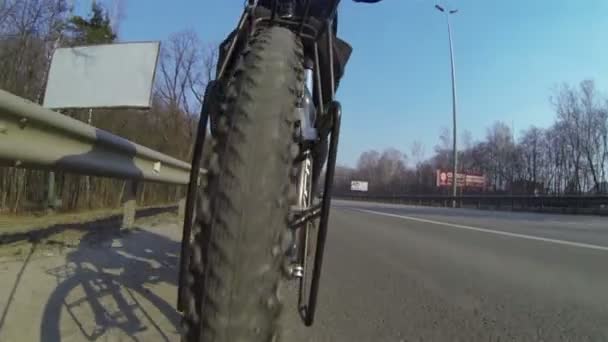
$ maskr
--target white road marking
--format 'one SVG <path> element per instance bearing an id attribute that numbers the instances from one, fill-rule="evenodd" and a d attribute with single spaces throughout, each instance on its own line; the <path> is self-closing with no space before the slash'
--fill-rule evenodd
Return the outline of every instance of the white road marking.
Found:
<path id="1" fill-rule="evenodd" d="M 437 225 L 486 233 L 511 237 L 557 244 L 583 248 L 604 251 L 608 251 L 608 246 L 603 246 L 590 244 L 570 241 L 548 238 L 502 231 L 456 224 L 419 218 L 410 216 L 400 215 L 381 212 L 364 209 L 352 208 L 348 208 L 350 209 L 362 212 L 398 218 Z"/>

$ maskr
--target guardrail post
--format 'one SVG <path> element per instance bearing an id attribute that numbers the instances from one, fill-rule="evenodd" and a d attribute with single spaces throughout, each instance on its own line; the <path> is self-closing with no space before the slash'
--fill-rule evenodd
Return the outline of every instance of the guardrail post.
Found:
<path id="1" fill-rule="evenodd" d="M 544 209 L 544 205 L 542 197 L 540 200 L 540 211 L 542 212 Z"/>
<path id="2" fill-rule="evenodd" d="M 136 203 L 138 183 L 132 180 L 128 180 L 125 186 L 125 191 L 123 199 L 123 216 L 121 228 L 126 229 L 132 228 L 134 224 L 135 219 L 136 207 Z"/>
<path id="3" fill-rule="evenodd" d="M 47 196 L 46 209 L 49 214 L 54 212 L 55 208 L 56 201 L 55 192 L 55 174 L 52 170 L 48 175 Z"/>
<path id="4" fill-rule="evenodd" d="M 186 204 L 186 198 L 183 198 L 179 200 L 178 205 L 178 222 L 183 222 L 185 218 Z"/>

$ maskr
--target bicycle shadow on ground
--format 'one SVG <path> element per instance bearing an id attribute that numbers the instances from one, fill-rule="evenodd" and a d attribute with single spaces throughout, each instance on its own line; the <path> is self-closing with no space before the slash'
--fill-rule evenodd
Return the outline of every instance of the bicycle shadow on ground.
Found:
<path id="1" fill-rule="evenodd" d="M 101 340 L 168 341 L 177 340 L 180 320 L 180 316 L 174 307 L 179 259 L 180 243 L 160 234 L 137 228 L 127 231 L 116 228 L 111 231 L 106 230 L 89 232 L 80 242 L 77 249 L 66 254 L 66 264 L 46 271 L 57 279 L 57 285 L 45 305 L 40 330 L 40 342 L 56 342 L 64 340 L 91 341 Z"/>

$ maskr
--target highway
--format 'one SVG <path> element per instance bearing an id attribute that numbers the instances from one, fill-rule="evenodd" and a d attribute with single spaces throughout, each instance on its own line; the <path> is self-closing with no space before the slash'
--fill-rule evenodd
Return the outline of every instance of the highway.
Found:
<path id="1" fill-rule="evenodd" d="M 280 293 L 285 305 L 283 342 L 300 342 L 511 341 L 608 341 L 608 219 L 600 217 L 501 212 L 404 206 L 356 202 L 334 201 L 316 321 L 312 328 L 306 328 L 297 317 L 295 282 L 287 283 Z M 73 229 L 68 226 L 33 244 L 27 241 L 0 246 L 0 341 L 179 341 L 179 313 L 175 311 L 181 224 L 173 212 L 138 219 L 134 230 L 119 231 L 120 220 L 86 224 Z"/>
<path id="2" fill-rule="evenodd" d="M 317 317 L 314 327 L 306 328 L 298 323 L 294 310 L 294 290 L 290 287 L 286 294 L 286 341 L 608 341 L 608 219 L 600 217 L 503 212 L 405 206 L 356 202 L 334 201 Z"/>

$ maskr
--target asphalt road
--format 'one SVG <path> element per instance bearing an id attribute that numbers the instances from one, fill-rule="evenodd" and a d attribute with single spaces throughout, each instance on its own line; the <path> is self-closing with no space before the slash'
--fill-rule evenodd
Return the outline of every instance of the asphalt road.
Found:
<path id="1" fill-rule="evenodd" d="M 331 215 L 330 230 L 316 321 L 312 328 L 305 328 L 297 316 L 295 283 L 288 283 L 281 293 L 285 303 L 284 342 L 463 341 L 608 341 L 608 219 L 599 217 L 569 216 L 415 207 L 336 201 Z M 172 213 L 137 220 L 137 228 L 125 233 L 110 225 L 89 227 L 80 233 L 85 237 L 75 239 L 73 232 L 63 231 L 35 244 L 27 242 L 0 247 L 0 278 L 0 341 L 179 341 L 179 315 L 175 310 L 180 233 L 180 225 Z"/>
<path id="2" fill-rule="evenodd" d="M 302 327 L 293 313 L 293 289 L 287 292 L 288 306 L 286 341 L 608 341 L 608 219 L 599 217 L 573 216 L 417 207 L 336 201 L 332 214 L 316 324 L 311 328 Z"/>

